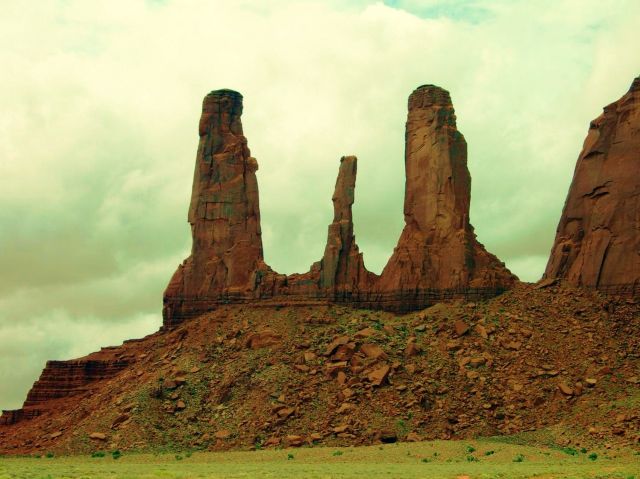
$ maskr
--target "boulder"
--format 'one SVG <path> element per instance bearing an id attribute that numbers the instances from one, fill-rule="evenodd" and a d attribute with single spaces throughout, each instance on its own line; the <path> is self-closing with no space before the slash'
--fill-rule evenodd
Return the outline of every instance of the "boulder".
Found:
<path id="1" fill-rule="evenodd" d="M 270 329 L 265 329 L 265 330 L 254 333 L 248 335 L 245 341 L 245 347 L 252 349 L 261 349 L 266 347 L 273 346 L 279 344 L 281 339 L 281 335 Z"/>
<path id="2" fill-rule="evenodd" d="M 386 381 L 390 371 L 390 367 L 388 365 L 384 365 L 369 373 L 367 377 L 373 386 L 380 386 Z"/>
<path id="3" fill-rule="evenodd" d="M 379 359 L 383 359 L 387 357 L 387 356 L 383 349 L 379 346 L 375 344 L 371 343 L 365 343 L 360 346 L 360 351 L 365 354 L 368 358 L 376 360 Z"/>

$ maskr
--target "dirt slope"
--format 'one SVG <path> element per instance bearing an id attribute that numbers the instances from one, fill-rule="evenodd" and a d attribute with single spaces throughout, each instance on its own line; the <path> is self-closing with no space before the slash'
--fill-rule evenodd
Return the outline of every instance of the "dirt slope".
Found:
<path id="1" fill-rule="evenodd" d="M 544 288 L 524 284 L 487 302 L 444 304 L 403 316 L 331 305 L 285 306 L 227 306 L 187 322 L 176 328 L 91 355 L 106 360 L 126 360 L 131 364 L 112 378 L 94 380 L 75 395 L 44 402 L 41 416 L 0 427 L 0 453 L 34 453 L 47 451 L 85 453 L 100 449 L 151 450 L 191 448 L 216 449 L 298 445 L 309 442 L 334 445 L 514 434 L 540 430 L 540 438 L 560 444 L 614 443 L 638 446 L 640 438 L 640 309 L 639 301 L 555 285 Z"/>

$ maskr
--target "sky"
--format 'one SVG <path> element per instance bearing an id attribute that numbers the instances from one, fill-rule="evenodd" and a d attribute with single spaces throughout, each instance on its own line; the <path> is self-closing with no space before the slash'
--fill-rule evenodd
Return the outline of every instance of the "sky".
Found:
<path id="1" fill-rule="evenodd" d="M 403 227 L 404 129 L 407 96 L 418 86 L 429 82 L 450 90 L 460 129 L 468 143 L 468 163 L 472 178 L 471 221 L 481 242 L 523 280 L 536 281 L 543 272 L 575 164 L 590 122 L 609 104 L 623 95 L 640 71 L 640 3 L 636 0 L 354 1 L 223 0 L 43 0 L 36 2 L 0 0 L 0 371 L 0 409 L 18 408 L 47 359 L 68 359 L 156 331 L 161 323 L 161 296 L 171 274 L 191 249 L 187 213 L 198 137 L 197 128 L 202 98 L 211 90 L 231 87 L 244 95 L 243 125 L 253 157 L 257 157 L 265 260 L 280 273 L 305 272 L 322 254 L 332 211 L 331 198 L 341 155 L 357 155 L 359 160 L 354 217 L 356 237 L 368 268 L 379 273 L 389 257 Z"/>

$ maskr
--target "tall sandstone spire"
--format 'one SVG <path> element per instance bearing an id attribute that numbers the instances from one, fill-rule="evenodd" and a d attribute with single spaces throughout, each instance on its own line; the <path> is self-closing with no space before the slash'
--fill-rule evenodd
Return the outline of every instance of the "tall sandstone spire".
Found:
<path id="1" fill-rule="evenodd" d="M 334 209 L 334 216 L 333 221 L 328 228 L 327 242 L 323 258 L 320 264 L 320 278 L 319 287 L 331 295 L 339 296 L 345 293 L 351 293 L 371 288 L 375 275 L 367 271 L 364 265 L 363 256 L 360 252 L 355 240 L 352 212 L 352 208 L 355 198 L 355 190 L 357 167 L 357 158 L 353 156 L 341 157 L 339 171 L 332 200 Z"/>
<path id="2" fill-rule="evenodd" d="M 380 278 L 379 287 L 382 292 L 397 291 L 402 297 L 422 291 L 471 288 L 506 289 L 517 280 L 495 256 L 487 252 L 482 244 L 477 241 L 469 219 L 471 180 L 467 165 L 467 146 L 463 135 L 457 130 L 455 113 L 448 91 L 433 85 L 422 85 L 409 96 L 405 143 L 405 163 L 406 177 L 404 206 L 405 226 L 395 249 Z"/>
<path id="3" fill-rule="evenodd" d="M 333 196 L 334 218 L 328 229 L 327 241 L 323 257 L 307 273 L 286 275 L 276 273 L 264 263 L 263 256 L 255 159 L 251 157 L 241 126 L 242 95 L 229 90 L 216 90 L 205 97 L 199 130 L 200 135 L 189 215 L 193 240 L 192 253 L 178 268 L 165 291 L 163 312 L 164 326 L 170 327 L 186 319 L 213 309 L 222 302 L 240 302 L 275 299 L 283 302 L 327 301 L 346 302 L 355 306 L 406 311 L 426 307 L 437 301 L 459 297 L 476 298 L 495 295 L 513 285 L 516 279 L 495 256 L 489 254 L 477 240 L 469 222 L 470 178 L 466 163 L 466 142 L 456 128 L 454 112 L 448 92 L 438 87 L 426 84 L 410 95 L 406 139 L 405 228 L 392 256 L 380 277 L 366 270 L 363 259 L 355 240 L 352 207 L 354 202 L 357 165 L 356 156 L 342 157 Z"/>
<path id="4" fill-rule="evenodd" d="M 592 121 L 577 163 L 544 277 L 548 279 L 563 279 L 574 285 L 616 290 L 628 288 L 638 292 L 640 287 L 640 77 L 636 77 L 628 92 L 617 101 L 605 107 L 603 113 L 596 119 Z"/>
<path id="5" fill-rule="evenodd" d="M 203 301 L 228 296 L 244 295 L 255 291 L 257 271 L 268 270 L 263 260 L 257 179 L 255 173 L 258 168 L 257 161 L 251 155 L 242 129 L 241 116 L 243 107 L 241 94 L 231 90 L 217 90 L 210 93 L 204 98 L 199 126 L 199 142 L 196 159 L 191 201 L 188 216 L 192 234 L 192 253 L 175 272 L 164 294 L 164 319 L 175 314 L 175 309 L 185 308 L 197 301 Z"/>

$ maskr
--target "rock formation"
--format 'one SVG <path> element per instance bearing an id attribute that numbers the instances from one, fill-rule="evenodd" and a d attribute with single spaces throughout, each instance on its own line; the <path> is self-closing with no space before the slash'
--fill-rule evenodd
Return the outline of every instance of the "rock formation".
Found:
<path id="1" fill-rule="evenodd" d="M 548 279 L 563 279 L 573 285 L 597 288 L 614 292 L 630 289 L 640 293 L 640 178 L 637 174 L 640 170 L 640 76 L 633 81 L 628 92 L 617 101 L 605 107 L 603 114 L 591 122 L 582 150 L 579 156 L 544 277 Z"/>
<path id="2" fill-rule="evenodd" d="M 370 289 L 375 278 L 375 275 L 367 271 L 364 265 L 363 256 L 360 252 L 355 240 L 352 216 L 352 206 L 354 202 L 357 165 L 357 158 L 353 156 L 342 157 L 333 197 L 334 215 L 333 221 L 328 228 L 327 242 L 324 254 L 319 266 L 320 272 L 319 288 L 324 291 L 330 296 L 347 296 L 351 293 Z"/>
<path id="3" fill-rule="evenodd" d="M 0 471 L 10 470 L 8 454 L 69 455 L 86 458 L 97 450 L 142 451 L 255 449 L 257 443 L 266 448 L 305 442 L 334 448 L 380 443 L 379 431 L 391 431 L 398 441 L 476 438 L 480 436 L 511 435 L 537 429 L 542 436 L 559 443 L 570 436 L 575 443 L 592 444 L 597 440 L 623 451 L 637 448 L 640 422 L 637 405 L 627 399 L 637 397 L 640 383 L 640 302 L 615 297 L 608 299 L 561 284 L 542 289 L 523 283 L 502 296 L 471 307 L 465 302 L 438 305 L 425 313 L 402 316 L 383 311 L 375 312 L 328 306 L 280 308 L 276 305 L 224 305 L 181 326 L 110 350 L 110 357 L 135 361 L 113 378 L 85 385 L 83 394 L 37 404 L 43 414 L 26 421 L 0 427 Z M 8 413 L 7 422 L 14 421 L 15 415 Z M 401 419 L 408 427 L 398 427 Z"/>
<path id="4" fill-rule="evenodd" d="M 477 240 L 469 220 L 471 180 L 467 165 L 467 146 L 463 135 L 457 130 L 455 113 L 447 90 L 431 85 L 423 85 L 409 96 L 406 128 L 405 159 L 406 176 L 404 210 L 405 226 L 398 243 L 380 278 L 379 289 L 383 292 L 396 292 L 406 302 L 426 291 L 454 290 L 472 288 L 503 289 L 512 285 L 516 279 L 495 256 L 489 254 Z"/>
<path id="5" fill-rule="evenodd" d="M 436 301 L 458 297 L 480 298 L 498 294 L 513 285 L 516 278 L 477 241 L 469 221 L 470 177 L 466 163 L 466 142 L 456 128 L 454 111 L 447 91 L 427 84 L 417 89 L 409 98 L 405 161 L 407 178 L 405 194 L 405 227 L 397 247 L 381 277 L 367 271 L 355 240 L 352 216 L 357 160 L 352 156 L 342 157 L 333 199 L 335 217 L 329 226 L 327 242 L 322 259 L 312 265 L 309 272 L 287 276 L 276 273 L 264 262 L 260 229 L 260 217 L 256 174 L 257 162 L 251 156 L 241 126 L 242 95 L 226 89 L 215 91 L 205 97 L 199 129 L 200 136 L 189 216 L 193 240 L 192 253 L 174 274 L 164 294 L 164 327 L 170 327 L 186 319 L 215 308 L 220 303 L 263 300 L 347 302 L 356 306 L 407 311 L 428 306 Z"/>
<path id="6" fill-rule="evenodd" d="M 109 353 L 109 348 L 106 348 L 107 352 L 103 351 L 93 354 L 86 358 L 66 361 L 48 361 L 44 370 L 29 392 L 21 410 L 3 411 L 0 417 L 0 424 L 12 424 L 24 419 L 28 419 L 39 416 L 42 412 L 42 406 L 46 407 L 53 400 L 80 395 L 87 392 L 97 382 L 107 379 L 112 378 L 131 364 L 131 358 L 113 357 Z"/>
<path id="7" fill-rule="evenodd" d="M 255 291 L 258 277 L 268 270 L 263 260 L 257 179 L 255 173 L 258 168 L 257 161 L 251 156 L 241 125 L 242 95 L 229 89 L 210 92 L 204 99 L 199 126 L 199 138 L 191 200 L 188 217 L 192 234 L 192 253 L 174 274 L 165 292 L 164 318 L 186 314 L 198 304 L 202 309 L 207 309 L 207 301 L 227 297 L 251 295 Z"/>

